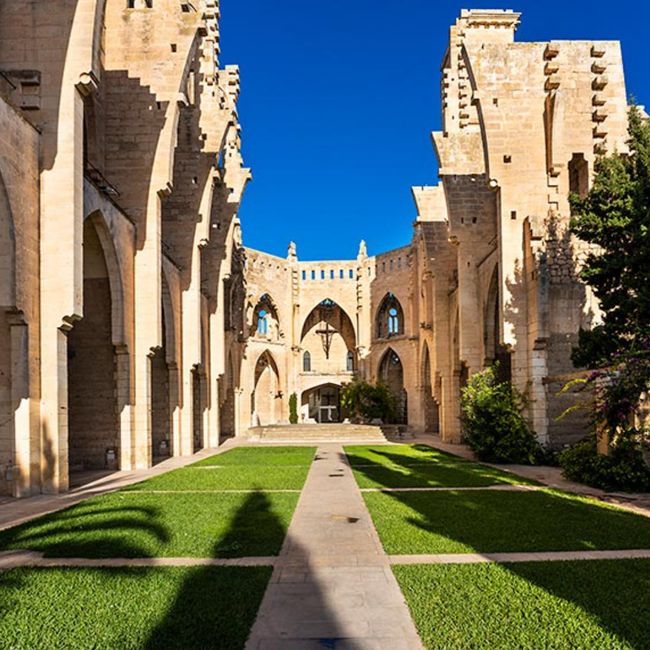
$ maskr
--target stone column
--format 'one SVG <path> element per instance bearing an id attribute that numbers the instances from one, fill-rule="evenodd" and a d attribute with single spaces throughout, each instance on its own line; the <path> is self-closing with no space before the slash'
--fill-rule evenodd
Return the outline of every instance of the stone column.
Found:
<path id="1" fill-rule="evenodd" d="M 19 314 L 9 317 L 11 354 L 11 399 L 14 416 L 14 443 L 13 466 L 14 470 L 13 496 L 18 497 L 29 496 L 31 479 L 30 449 L 32 425 L 29 377 L 28 334 L 28 327 Z"/>

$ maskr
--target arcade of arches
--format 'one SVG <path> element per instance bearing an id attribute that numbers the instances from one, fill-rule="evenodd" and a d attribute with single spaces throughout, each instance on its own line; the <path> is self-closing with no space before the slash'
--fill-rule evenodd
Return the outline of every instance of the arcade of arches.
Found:
<path id="1" fill-rule="evenodd" d="M 449 54 L 443 61 L 443 127 L 433 138 L 440 164 L 440 185 L 412 188 L 416 209 L 413 236 L 407 246 L 370 257 L 363 241 L 354 260 L 302 262 L 293 243 L 284 258 L 244 247 L 237 213 L 251 175 L 242 158 L 238 118 L 239 70 L 219 63 L 219 12 L 214 0 L 157 0 L 145 9 L 121 0 L 71 2 L 0 3 L 0 496 L 65 492 L 75 471 L 147 468 L 159 460 L 219 445 L 227 437 L 247 435 L 251 426 L 289 422 L 289 399 L 295 392 L 301 422 L 337 422 L 347 417 L 340 407 L 340 387 L 355 375 L 387 383 L 398 398 L 398 421 L 417 431 L 438 432 L 445 441 L 460 442 L 459 395 L 470 375 L 499 360 L 501 371 L 529 395 L 526 416 L 542 441 L 559 446 L 583 435 L 579 415 L 557 420 L 573 398 L 557 394 L 571 368 L 570 351 L 580 328 L 590 327 L 599 307 L 575 274 L 581 249 L 568 232 L 569 192 L 587 193 L 597 152 L 625 149 L 627 105 L 620 48 L 617 43 L 516 43 L 517 13 L 464 11 L 450 33 Z M 593 71 L 607 68 L 606 79 Z"/>

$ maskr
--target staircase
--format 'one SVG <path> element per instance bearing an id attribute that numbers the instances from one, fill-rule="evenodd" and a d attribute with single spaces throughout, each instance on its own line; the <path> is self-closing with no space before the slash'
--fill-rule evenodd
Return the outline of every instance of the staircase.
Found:
<path id="1" fill-rule="evenodd" d="M 379 444 L 388 442 L 386 435 L 397 434 L 397 427 L 387 427 L 367 425 L 345 424 L 298 424 L 294 425 L 274 425 L 253 427 L 248 430 L 248 438 L 251 442 L 260 443 L 314 443 L 337 442 L 356 444 Z"/>

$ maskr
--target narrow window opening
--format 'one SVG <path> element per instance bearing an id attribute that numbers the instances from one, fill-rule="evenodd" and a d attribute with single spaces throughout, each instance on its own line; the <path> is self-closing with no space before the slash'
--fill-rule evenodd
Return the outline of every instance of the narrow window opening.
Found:
<path id="1" fill-rule="evenodd" d="M 303 357 L 303 372 L 311 372 L 311 355 L 309 351 L 305 351 Z"/>
<path id="2" fill-rule="evenodd" d="M 585 159 L 583 154 L 574 154 L 568 166 L 569 176 L 569 188 L 570 194 L 578 197 L 584 199 L 589 191 L 589 164 Z"/>

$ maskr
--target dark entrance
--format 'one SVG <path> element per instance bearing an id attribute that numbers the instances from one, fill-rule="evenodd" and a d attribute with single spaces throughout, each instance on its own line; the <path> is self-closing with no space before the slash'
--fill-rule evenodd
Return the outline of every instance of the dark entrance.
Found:
<path id="1" fill-rule="evenodd" d="M 328 385 L 319 386 L 304 392 L 302 398 L 302 405 L 308 409 L 303 408 L 303 413 L 306 409 L 309 418 L 323 424 L 330 423 L 337 423 L 342 421 L 342 416 L 340 402 L 340 387 L 333 384 L 326 384 Z"/>

